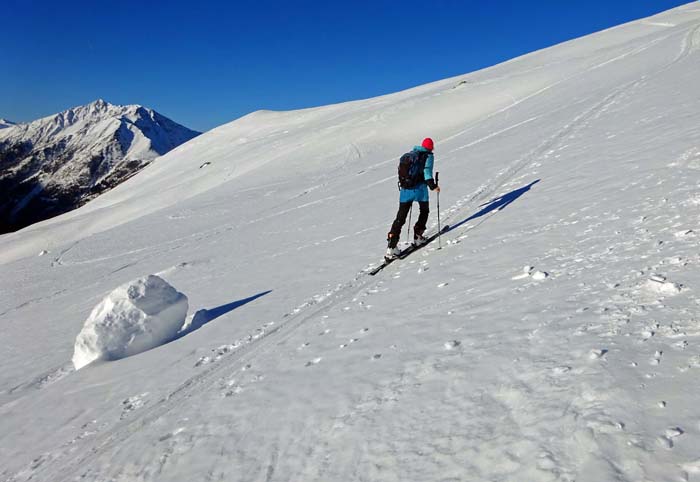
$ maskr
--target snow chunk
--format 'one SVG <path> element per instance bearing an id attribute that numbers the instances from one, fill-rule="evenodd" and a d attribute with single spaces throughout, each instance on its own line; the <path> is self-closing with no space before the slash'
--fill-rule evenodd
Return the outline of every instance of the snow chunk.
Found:
<path id="1" fill-rule="evenodd" d="M 607 349 L 593 349 L 589 351 L 589 359 L 594 360 L 600 359 L 603 358 L 608 351 Z"/>
<path id="2" fill-rule="evenodd" d="M 188 298 L 158 276 L 150 275 L 124 284 L 113 291 L 94 308 L 76 339 L 73 358 L 74 368 L 79 369 L 98 359 L 116 360 L 137 354 L 173 340 L 185 321 L 188 308 Z"/>
<path id="3" fill-rule="evenodd" d="M 675 237 L 680 238 L 690 237 L 694 237 L 696 233 L 692 230 L 690 229 L 688 230 L 679 231 L 675 233 Z"/>
<path id="4" fill-rule="evenodd" d="M 452 340 L 444 343 L 443 347 L 447 350 L 453 350 L 458 348 L 461 344 L 461 342 L 457 340 Z"/>
<path id="5" fill-rule="evenodd" d="M 534 266 L 527 265 L 523 267 L 522 272 L 521 273 L 512 277 L 511 280 L 518 280 L 527 278 L 531 278 L 537 281 L 541 281 L 549 277 L 549 273 L 539 270 L 535 270 Z"/>
<path id="6" fill-rule="evenodd" d="M 668 281 L 667 282 L 665 277 L 657 275 L 652 275 L 647 281 L 645 286 L 648 290 L 659 294 L 666 295 L 675 295 L 681 292 L 683 288 L 679 284 Z"/>

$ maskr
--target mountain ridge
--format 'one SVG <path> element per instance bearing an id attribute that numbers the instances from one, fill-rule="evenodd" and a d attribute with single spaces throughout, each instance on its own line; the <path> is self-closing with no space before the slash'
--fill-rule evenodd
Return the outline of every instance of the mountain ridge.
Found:
<path id="1" fill-rule="evenodd" d="M 0 131 L 0 193 L 0 232 L 13 231 L 36 222 L 74 209 L 129 178 L 156 158 L 200 134 L 174 122 L 155 111 L 139 105 L 115 105 L 98 98 L 91 103 L 73 108 L 26 123 L 10 125 Z"/>
<path id="2" fill-rule="evenodd" d="M 0 129 L 4 129 L 12 127 L 16 125 L 14 122 L 3 118 L 0 118 Z"/>

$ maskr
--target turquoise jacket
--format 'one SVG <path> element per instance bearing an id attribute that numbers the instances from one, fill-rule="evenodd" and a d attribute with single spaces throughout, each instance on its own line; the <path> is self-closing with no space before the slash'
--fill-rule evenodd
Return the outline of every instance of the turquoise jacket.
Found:
<path id="1" fill-rule="evenodd" d="M 426 183 L 422 183 L 412 189 L 400 189 L 400 203 L 413 202 L 429 202 L 429 191 Z M 430 152 L 426 160 L 424 171 L 424 179 L 426 182 L 431 179 L 433 179 L 433 170 L 434 158 L 433 153 L 421 146 L 414 146 L 413 151 L 416 152 Z"/>

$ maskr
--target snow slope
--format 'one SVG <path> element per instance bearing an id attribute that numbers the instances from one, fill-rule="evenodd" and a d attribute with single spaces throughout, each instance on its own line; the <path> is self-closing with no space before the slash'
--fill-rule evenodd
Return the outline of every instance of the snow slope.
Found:
<path id="1" fill-rule="evenodd" d="M 3 480 L 239 480 L 700 481 L 700 403 L 699 227 L 700 185 L 700 8 L 693 4 L 534 53 L 488 69 L 378 98 L 294 112 L 259 112 L 215 129 L 171 151 L 113 190 L 73 212 L 0 238 L 0 362 L 0 474 Z M 188 297 L 194 329 L 181 339 L 131 357 L 71 371 L 73 341 L 94 306 L 118 285 L 147 274 L 158 274 Z M 455 227 L 435 243 L 373 277 L 362 272 L 379 259 L 396 206 L 395 170 L 398 156 L 428 134 L 436 140 L 436 167 L 442 173 L 441 220 Z"/>
<path id="2" fill-rule="evenodd" d="M 78 107 L 28 123 L 10 126 L 0 132 L 0 232 L 13 231 L 40 220 L 74 209 L 133 175 L 155 158 L 200 134 L 171 121 L 154 111 L 138 105 L 120 106 L 110 104 L 101 99 L 87 105 Z"/>
<path id="3" fill-rule="evenodd" d="M 13 122 L 2 118 L 0 118 L 0 129 L 3 129 L 11 127 L 15 125 L 17 125 Z"/>

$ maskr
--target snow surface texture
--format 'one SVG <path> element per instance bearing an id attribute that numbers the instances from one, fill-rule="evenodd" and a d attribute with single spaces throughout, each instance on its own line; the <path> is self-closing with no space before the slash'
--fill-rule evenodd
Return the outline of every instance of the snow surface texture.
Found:
<path id="1" fill-rule="evenodd" d="M 187 297 L 158 276 L 150 275 L 123 285 L 113 291 L 94 308 L 76 339 L 72 361 L 75 369 L 79 369 L 98 359 L 107 360 L 116 360 L 137 354 L 172 341 L 185 323 L 188 307 Z"/>
<path id="2" fill-rule="evenodd" d="M 13 481 L 352 481 L 700 481 L 700 315 L 700 214 L 700 7 L 695 4 L 534 53 L 485 70 L 378 98 L 294 112 L 258 112 L 203 134 L 152 163 L 139 174 L 80 209 L 0 239 L 0 434 L 0 480 Z M 106 291 L 146 273 L 157 273 L 187 295 L 193 313 L 206 312 L 202 328 L 155 350 L 71 372 L 74 335 Z M 381 260 L 387 232 L 397 208 L 396 169 L 398 157 L 426 135 L 436 139 L 436 168 L 441 174 L 441 222 L 455 227 L 443 235 L 441 251 L 434 243 L 372 278 L 363 271 Z M 433 196 L 429 229 L 437 225 Z"/>
<path id="3" fill-rule="evenodd" d="M 169 151 L 199 134 L 171 121 L 154 111 L 138 105 L 119 106 L 98 100 L 87 105 L 73 108 L 55 115 L 24 124 L 8 125 L 0 133 L 0 233 L 16 230 L 27 225 L 70 210 L 81 205 L 136 173 L 156 157 Z"/>

